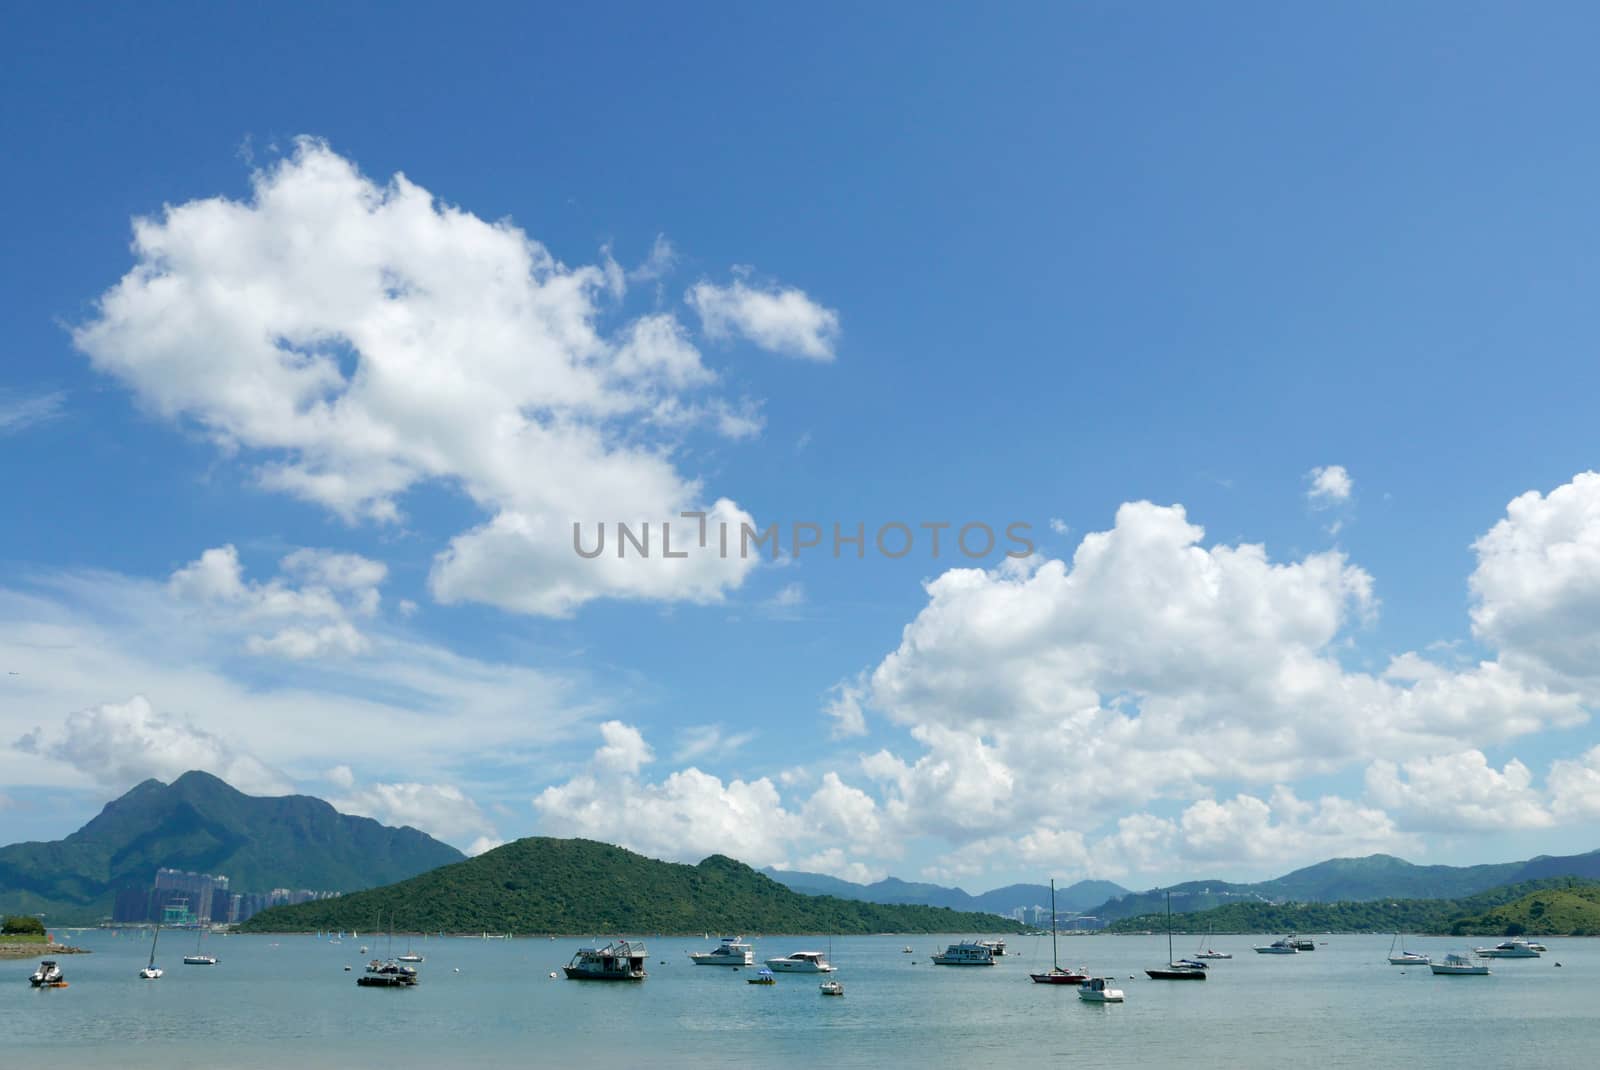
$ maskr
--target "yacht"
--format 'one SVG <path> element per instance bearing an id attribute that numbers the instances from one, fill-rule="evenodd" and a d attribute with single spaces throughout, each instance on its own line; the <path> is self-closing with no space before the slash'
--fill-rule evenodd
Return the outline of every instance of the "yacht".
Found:
<path id="1" fill-rule="evenodd" d="M 1518 939 L 1512 939 L 1498 944 L 1493 947 L 1487 948 L 1480 947 L 1475 949 L 1475 954 L 1484 958 L 1540 958 L 1540 952 L 1532 947 L 1526 940 Z"/>
<path id="2" fill-rule="evenodd" d="M 1111 987 L 1107 978 L 1099 977 L 1085 979 L 1079 986 L 1079 998 L 1085 1002 L 1116 1003 L 1124 1002 L 1124 992 L 1120 989 Z"/>
<path id="3" fill-rule="evenodd" d="M 724 937 L 713 951 L 688 953 L 688 957 L 697 965 L 730 966 L 736 967 L 753 965 L 754 961 L 752 945 L 743 942 L 743 937 Z"/>
<path id="4" fill-rule="evenodd" d="M 1490 970 L 1487 965 L 1476 963 L 1469 957 L 1452 953 L 1446 956 L 1442 962 L 1429 962 L 1431 972 L 1436 975 L 1489 975 Z"/>
<path id="5" fill-rule="evenodd" d="M 30 977 L 30 982 L 33 987 L 67 987 L 61 967 L 53 960 L 44 960 Z"/>
<path id="6" fill-rule="evenodd" d="M 647 975 L 644 967 L 647 951 L 643 943 L 631 943 L 625 940 L 617 940 L 601 948 L 581 948 L 564 969 L 567 978 L 575 980 L 642 981 Z"/>
<path id="7" fill-rule="evenodd" d="M 1295 942 L 1289 938 L 1282 938 L 1269 945 L 1254 946 L 1253 950 L 1259 954 L 1297 954 L 1299 950 Z"/>
<path id="8" fill-rule="evenodd" d="M 822 952 L 814 951 L 801 951 L 782 958 L 767 959 L 765 965 L 775 972 L 809 973 L 827 973 L 835 971 L 835 967 L 829 963 Z"/>
<path id="9" fill-rule="evenodd" d="M 162 978 L 163 970 L 155 964 L 155 958 L 156 948 L 159 938 L 160 925 L 158 924 L 154 930 L 149 960 L 146 967 L 140 969 L 138 975 L 141 979 L 152 980 Z"/>
<path id="10" fill-rule="evenodd" d="M 962 942 L 950 945 L 943 953 L 931 955 L 931 962 L 936 965 L 965 966 L 991 966 L 996 964 L 992 948 L 986 944 L 978 942 Z"/>
<path id="11" fill-rule="evenodd" d="M 217 957 L 204 953 L 202 945 L 206 931 L 202 929 L 198 935 L 195 952 L 182 958 L 182 963 L 186 965 L 193 965 L 214 966 L 218 963 Z"/>

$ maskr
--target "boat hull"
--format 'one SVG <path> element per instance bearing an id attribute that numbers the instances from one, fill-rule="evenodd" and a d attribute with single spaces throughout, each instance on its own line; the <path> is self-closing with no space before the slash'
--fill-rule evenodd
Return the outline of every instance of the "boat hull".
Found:
<path id="1" fill-rule="evenodd" d="M 787 960 L 768 960 L 765 965 L 774 972 L 819 974 L 833 972 L 835 968 L 829 964 L 819 964 L 808 962 L 795 962 Z"/>
<path id="2" fill-rule="evenodd" d="M 1452 966 L 1436 963 L 1431 963 L 1430 968 L 1433 974 L 1447 976 L 1486 976 L 1490 974 L 1488 966 Z"/>
<path id="3" fill-rule="evenodd" d="M 1146 973 L 1151 979 L 1183 981 L 1203 981 L 1207 980 L 1207 974 L 1201 971 L 1160 969 L 1146 969 Z"/>
<path id="4" fill-rule="evenodd" d="M 641 970 L 638 974 L 622 972 L 597 972 L 585 970 L 577 967 L 568 966 L 563 968 L 567 978 L 573 980 L 594 981 L 629 982 L 639 982 L 645 979 L 646 974 Z"/>
<path id="5" fill-rule="evenodd" d="M 1077 974 L 1064 971 L 1058 973 L 1054 972 L 1038 974 L 1029 974 L 1030 978 L 1034 983 L 1043 984 L 1066 985 L 1078 985 L 1089 979 L 1087 975 Z"/>

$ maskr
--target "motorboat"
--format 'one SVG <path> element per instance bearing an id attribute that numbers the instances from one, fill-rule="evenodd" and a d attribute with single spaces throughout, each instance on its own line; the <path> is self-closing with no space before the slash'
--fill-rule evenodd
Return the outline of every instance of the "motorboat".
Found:
<path id="1" fill-rule="evenodd" d="M 1547 946 L 1541 943 L 1528 940 L 1527 945 L 1532 950 L 1543 953 L 1549 950 Z"/>
<path id="2" fill-rule="evenodd" d="M 1103 977 L 1086 978 L 1079 986 L 1079 997 L 1081 1001 L 1099 1003 L 1117 1003 L 1124 1002 L 1124 992 L 1120 989 L 1111 987 L 1108 979 Z"/>
<path id="3" fill-rule="evenodd" d="M 993 939 L 991 940 L 980 940 L 978 943 L 989 948 L 994 957 L 1003 957 L 1006 953 L 1006 945 L 1004 940 Z"/>
<path id="4" fill-rule="evenodd" d="M 842 982 L 834 981 L 830 980 L 819 984 L 819 990 L 823 996 L 844 996 L 844 987 Z"/>
<path id="5" fill-rule="evenodd" d="M 1207 964 L 1193 960 L 1177 960 L 1173 958 L 1171 920 L 1170 890 L 1166 896 L 1167 932 L 1169 947 L 1169 962 L 1166 966 L 1146 969 L 1146 973 L 1151 979 L 1183 981 L 1204 981 L 1207 977 Z"/>
<path id="6" fill-rule="evenodd" d="M 776 985 L 776 979 L 773 971 L 769 968 L 763 967 L 754 978 L 747 978 L 747 983 L 754 985 Z"/>
<path id="7" fill-rule="evenodd" d="M 1299 950 L 1295 941 L 1289 938 L 1282 938 L 1269 945 L 1254 946 L 1253 950 L 1259 954 L 1297 954 Z"/>
<path id="8" fill-rule="evenodd" d="M 1314 940 L 1292 936 L 1287 938 L 1297 951 L 1311 951 L 1315 950 L 1316 944 Z"/>
<path id="9" fill-rule="evenodd" d="M 1088 979 L 1086 974 L 1074 973 L 1059 966 L 1055 906 L 1055 887 L 1053 877 L 1050 884 L 1051 894 L 1051 909 L 1052 969 L 1043 973 L 1029 973 L 1030 978 L 1034 983 L 1063 985 L 1068 984 L 1078 985 Z M 990 942 L 982 941 L 981 946 L 990 946 Z"/>
<path id="10" fill-rule="evenodd" d="M 43 960 L 29 978 L 32 986 L 36 988 L 54 988 L 67 986 L 63 972 L 55 960 Z"/>
<path id="11" fill-rule="evenodd" d="M 644 944 L 618 940 L 599 948 L 581 948 L 563 969 L 569 980 L 642 981 L 647 975 L 644 967 L 647 954 Z"/>
<path id="12" fill-rule="evenodd" d="M 1452 953 L 1446 956 L 1443 961 L 1429 963 L 1430 971 L 1436 975 L 1476 975 L 1481 976 L 1490 974 L 1490 970 L 1487 965 L 1475 962 L 1469 957 Z"/>
<path id="13" fill-rule="evenodd" d="M 902 948 L 902 953 L 909 954 L 914 953 L 914 949 L 908 945 Z"/>
<path id="14" fill-rule="evenodd" d="M 688 953 L 688 957 L 697 965 L 730 966 L 736 967 L 754 965 L 753 946 L 743 942 L 743 937 L 724 937 L 713 951 Z"/>
<path id="15" fill-rule="evenodd" d="M 828 962 L 823 952 L 815 951 L 800 951 L 785 957 L 766 960 L 765 965 L 773 971 L 778 972 L 805 973 L 831 973 L 836 968 Z"/>
<path id="16" fill-rule="evenodd" d="M 1520 939 L 1513 939 L 1498 944 L 1489 948 L 1477 948 L 1473 950 L 1477 956 L 1485 958 L 1540 958 L 1540 951 L 1533 948 L 1528 941 Z"/>
<path id="17" fill-rule="evenodd" d="M 931 962 L 936 965 L 951 966 L 995 966 L 995 958 L 992 948 L 983 943 L 967 941 L 949 945 L 945 951 L 931 956 Z"/>
<path id="18" fill-rule="evenodd" d="M 1395 949 L 1401 935 L 1398 931 L 1391 943 L 1388 959 L 1389 965 L 1416 966 L 1428 965 L 1431 960 L 1429 956 L 1403 949 L 1397 952 Z"/>

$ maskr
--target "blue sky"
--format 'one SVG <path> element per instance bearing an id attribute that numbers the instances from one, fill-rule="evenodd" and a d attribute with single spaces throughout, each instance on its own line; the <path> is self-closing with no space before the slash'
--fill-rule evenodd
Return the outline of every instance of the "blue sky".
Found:
<path id="1" fill-rule="evenodd" d="M 0 840 L 59 837 L 137 779 L 202 764 L 257 790 L 301 790 L 471 846 L 538 832 L 593 835 L 673 858 L 724 852 L 849 876 L 925 876 L 977 886 L 1056 876 L 1265 876 L 1332 854 L 1388 850 L 1424 861 L 1466 862 L 1589 849 L 1600 793 L 1586 657 L 1600 646 L 1600 488 L 1579 477 L 1594 466 L 1593 186 L 1591 12 L 1578 5 L 1378 6 L 1017 5 L 1001 11 L 597 7 L 581 13 L 348 5 L 336 9 L 40 6 L 5 16 L 7 354 L 0 379 L 0 467 L 12 509 L 0 532 L 0 592 Z M 719 499 L 764 523 L 1027 522 L 1040 548 L 1023 572 L 928 552 L 669 574 L 660 561 L 601 580 L 567 547 L 564 522 L 654 517 Z M 369 308 L 344 299 L 381 276 L 391 291 Z M 533 242 L 562 266 L 517 274 Z M 313 389 L 293 377 L 316 358 L 331 368 Z M 139 217 L 153 228 L 144 252 L 129 247 Z"/>

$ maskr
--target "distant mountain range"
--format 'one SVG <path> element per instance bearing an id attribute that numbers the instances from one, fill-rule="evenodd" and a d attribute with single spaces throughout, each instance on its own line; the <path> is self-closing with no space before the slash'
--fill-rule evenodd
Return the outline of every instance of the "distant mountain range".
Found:
<path id="1" fill-rule="evenodd" d="M 1244 884 L 1221 881 L 1194 881 L 1114 897 L 1088 911 L 1111 921 L 1163 912 L 1170 891 L 1173 913 L 1190 913 L 1243 902 L 1274 904 L 1286 902 L 1361 902 L 1385 899 L 1459 900 L 1508 885 L 1556 877 L 1600 878 L 1600 851 L 1570 856 L 1541 856 L 1527 861 L 1459 867 L 1439 865 L 1419 866 L 1393 856 L 1379 854 L 1358 858 L 1328 860 L 1268 881 Z"/>
<path id="2" fill-rule="evenodd" d="M 885 904 L 917 904 L 1008 915 L 1018 907 L 1049 906 L 1050 888 L 1042 884 L 1014 884 L 974 896 L 961 889 L 889 878 L 870 884 L 860 884 L 816 873 L 768 868 L 761 870 L 764 874 L 796 891 Z M 1099 880 L 1085 880 L 1056 889 L 1056 908 L 1061 913 L 1093 913 L 1088 909 L 1110 898 L 1126 894 L 1128 890 L 1112 882 Z"/>
<path id="3" fill-rule="evenodd" d="M 415 829 L 387 827 L 372 819 L 341 814 L 325 801 L 307 796 L 258 797 L 245 795 L 211 774 L 192 770 L 167 785 L 152 778 L 110 803 L 82 828 L 60 841 L 19 843 L 0 848 L 0 913 L 43 913 L 51 925 L 95 923 L 109 914 L 116 891 L 129 887 L 149 887 L 158 868 L 167 867 L 229 876 L 231 891 L 268 891 L 274 888 L 352 891 L 396 881 L 464 858 L 463 853 Z"/>
<path id="4" fill-rule="evenodd" d="M 644 934 L 1016 932 L 1017 924 L 992 914 L 966 913 L 922 905 L 891 905 L 799 893 L 732 859 L 716 854 L 694 865 L 657 861 L 617 847 L 586 840 L 537 837 L 518 840 L 479 856 L 389 886 L 334 898 L 268 909 L 242 924 L 245 932 L 396 929 L 400 931 L 618 935 Z"/>

